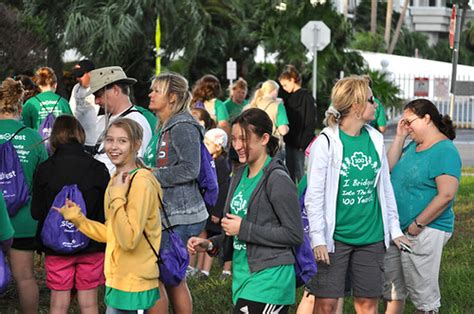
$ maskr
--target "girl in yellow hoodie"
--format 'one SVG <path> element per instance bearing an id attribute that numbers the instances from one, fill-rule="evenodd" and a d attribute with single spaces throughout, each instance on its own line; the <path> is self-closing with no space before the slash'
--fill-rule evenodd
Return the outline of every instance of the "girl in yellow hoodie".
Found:
<path id="1" fill-rule="evenodd" d="M 105 192 L 104 202 L 105 214 L 105 224 L 87 219 L 82 213 L 78 205 L 68 200 L 63 208 L 57 209 L 82 232 L 95 241 L 107 243 L 106 248 L 104 269 L 106 281 L 106 288 L 105 301 L 108 314 L 123 313 L 130 313 L 151 308 L 160 297 L 158 282 L 159 271 L 156 262 L 156 257 L 146 239 L 144 233 L 158 253 L 161 239 L 161 226 L 160 213 L 162 190 L 154 175 L 147 169 L 143 165 L 137 157 L 137 153 L 140 148 L 142 139 L 142 130 L 138 123 L 130 119 L 121 118 L 112 122 L 106 131 L 105 142 L 105 151 L 117 170 L 111 179 Z"/>

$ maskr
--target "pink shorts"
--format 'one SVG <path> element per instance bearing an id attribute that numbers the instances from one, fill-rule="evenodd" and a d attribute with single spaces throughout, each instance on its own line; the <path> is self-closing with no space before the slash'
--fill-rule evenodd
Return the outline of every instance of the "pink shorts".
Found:
<path id="1" fill-rule="evenodd" d="M 52 290 L 63 291 L 75 288 L 78 290 L 88 290 L 96 288 L 100 285 L 104 284 L 105 280 L 104 273 L 104 253 L 102 252 L 71 256 L 62 256 L 46 255 L 45 261 L 46 275 L 46 283 L 48 288 Z"/>

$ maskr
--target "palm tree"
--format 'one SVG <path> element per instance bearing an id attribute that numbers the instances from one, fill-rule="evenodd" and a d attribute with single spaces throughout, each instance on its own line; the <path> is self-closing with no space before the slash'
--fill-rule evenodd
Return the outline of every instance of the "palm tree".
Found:
<path id="1" fill-rule="evenodd" d="M 409 0 L 405 0 L 400 15 L 392 41 L 388 49 L 388 53 L 391 54 L 392 54 L 398 41 L 403 23 L 405 17 L 409 2 Z"/>
<path id="2" fill-rule="evenodd" d="M 391 26 L 392 22 L 393 4 L 393 0 L 387 0 L 387 6 L 386 19 L 385 28 L 384 39 L 386 48 L 388 48 L 390 43 Z"/>
<path id="3" fill-rule="evenodd" d="M 370 27 L 370 31 L 373 35 L 374 34 L 376 33 L 377 23 L 377 0 L 371 0 L 371 16 Z"/>

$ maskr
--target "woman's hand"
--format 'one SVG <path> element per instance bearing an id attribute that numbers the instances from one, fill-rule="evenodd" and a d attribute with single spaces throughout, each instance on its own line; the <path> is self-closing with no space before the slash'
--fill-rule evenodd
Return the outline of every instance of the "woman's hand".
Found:
<path id="1" fill-rule="evenodd" d="M 399 136 L 404 138 L 404 139 L 408 136 L 409 132 L 409 131 L 405 124 L 405 120 L 404 119 L 400 119 L 398 122 L 396 132 L 396 136 Z"/>
<path id="2" fill-rule="evenodd" d="M 215 224 L 219 224 L 220 220 L 220 218 L 216 216 L 212 215 L 211 216 L 211 222 Z"/>
<path id="3" fill-rule="evenodd" d="M 402 242 L 407 245 L 410 246 L 411 244 L 409 240 L 404 236 L 399 236 L 401 237 L 398 237 L 394 239 L 393 240 L 393 241 L 398 248 L 399 250 L 400 248 L 400 243 Z"/>
<path id="4" fill-rule="evenodd" d="M 80 215 L 81 213 L 81 208 L 77 204 L 72 201 L 68 199 L 66 199 L 65 205 L 60 208 L 54 207 L 52 208 L 56 210 L 60 213 L 61 213 L 66 220 L 70 220 Z"/>
<path id="5" fill-rule="evenodd" d="M 317 262 L 322 262 L 328 265 L 330 265 L 330 261 L 328 252 L 327 247 L 326 245 L 318 245 L 320 246 L 316 246 L 313 250 L 314 255 Z"/>
<path id="6" fill-rule="evenodd" d="M 408 234 L 412 236 L 417 236 L 421 233 L 423 229 L 418 227 L 415 222 L 412 222 L 407 229 L 406 228 Z"/>
<path id="7" fill-rule="evenodd" d="M 192 255 L 194 255 L 198 252 L 205 252 L 209 246 L 210 241 L 209 240 L 197 237 L 192 237 L 188 240 L 187 245 L 188 252 Z"/>
<path id="8" fill-rule="evenodd" d="M 111 186 L 126 186 L 129 184 L 130 180 L 130 176 L 128 172 L 122 172 L 120 173 L 119 173 L 113 178 Z"/>
<path id="9" fill-rule="evenodd" d="M 235 236 L 239 234 L 242 218 L 239 216 L 228 213 L 227 213 L 225 218 L 222 219 L 221 224 L 222 228 L 227 236 Z"/>

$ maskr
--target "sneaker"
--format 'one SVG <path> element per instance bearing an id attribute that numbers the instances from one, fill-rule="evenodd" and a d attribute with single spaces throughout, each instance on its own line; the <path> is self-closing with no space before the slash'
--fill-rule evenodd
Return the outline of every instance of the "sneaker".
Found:
<path id="1" fill-rule="evenodd" d="M 186 277 L 192 277 L 196 276 L 199 271 L 199 270 L 190 266 L 187 266 L 186 273 Z"/>
<path id="2" fill-rule="evenodd" d="M 196 278 L 200 280 L 207 280 L 209 277 L 210 276 L 205 274 L 201 271 L 199 269 L 195 275 L 195 279 Z"/>
<path id="3" fill-rule="evenodd" d="M 225 274 L 223 271 L 219 277 L 220 280 L 224 281 L 231 278 L 232 276 L 231 274 L 226 272 Z"/>

